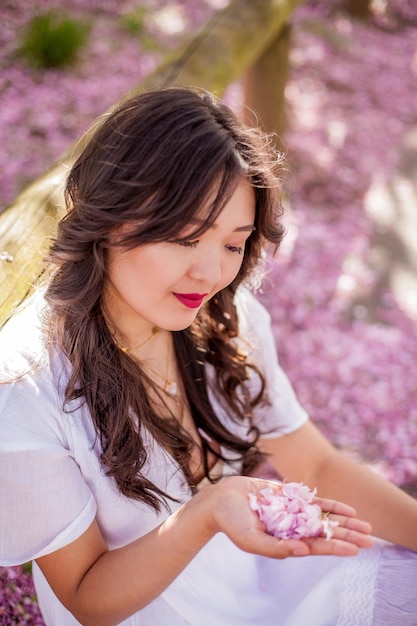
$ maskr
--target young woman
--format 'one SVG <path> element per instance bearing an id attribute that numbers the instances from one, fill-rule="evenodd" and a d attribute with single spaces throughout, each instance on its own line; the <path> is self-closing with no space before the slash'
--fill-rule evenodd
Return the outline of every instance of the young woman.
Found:
<path id="1" fill-rule="evenodd" d="M 283 235 L 279 205 L 281 163 L 261 132 L 245 128 L 228 108 L 209 95 L 180 87 L 147 92 L 124 102 L 102 121 L 70 172 L 66 189 L 67 211 L 50 251 L 50 272 L 46 283 L 0 334 L 2 381 L 0 388 L 0 563 L 11 565 L 33 560 L 38 599 L 47 625 L 126 626 L 294 626 L 416 624 L 417 502 L 389 483 L 343 457 L 319 434 L 297 401 L 277 361 L 268 315 L 248 289 L 259 282 L 263 246 L 278 246 Z M 316 502 L 336 525 L 333 537 L 279 540 L 269 534 L 248 501 L 271 482 L 249 476 L 265 457 L 280 477 L 319 489 Z M 370 527 L 380 539 L 370 548 Z"/>

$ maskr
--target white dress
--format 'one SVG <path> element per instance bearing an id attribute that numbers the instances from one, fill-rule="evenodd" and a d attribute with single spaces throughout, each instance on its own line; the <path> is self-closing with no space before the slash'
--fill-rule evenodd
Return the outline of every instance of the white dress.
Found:
<path id="1" fill-rule="evenodd" d="M 0 372 L 16 372 L 35 361 L 40 361 L 35 371 L 14 383 L 0 386 L 0 565 L 17 565 L 52 552 L 76 540 L 96 517 L 110 550 L 120 547 L 143 535 L 162 522 L 167 512 L 159 514 L 142 503 L 126 498 L 118 492 L 113 479 L 106 477 L 99 461 L 99 447 L 87 408 L 74 406 L 73 412 L 62 411 L 62 396 L 68 373 L 68 366 L 62 354 L 55 352 L 44 358 L 40 337 L 37 311 L 43 300 L 39 297 L 5 326 L 0 335 Z M 128 626 L 409 626 L 417 625 L 417 554 L 382 542 L 354 557 L 320 557 L 292 558 L 281 561 L 250 555 L 239 550 L 222 534 L 218 534 L 201 551 L 160 597 L 121 624 Z M 270 404 L 258 410 L 257 423 L 270 436 L 278 436 L 298 429 L 309 418 L 298 403 L 291 387 L 277 361 L 268 312 L 243 288 L 237 299 L 241 327 L 253 360 L 266 365 Z M 145 433 L 149 454 L 146 472 L 150 480 L 182 502 L 192 497 L 183 475 L 171 456 Z M 80 624 L 58 601 L 35 563 L 34 579 L 41 611 L 48 626 L 72 626 Z M 248 426 L 235 424 L 220 407 L 214 393 L 210 392 L 213 406 L 230 429 L 245 436 Z M 225 464 L 224 473 L 232 473 L 234 469 Z M 207 369 L 208 380 L 212 380 L 212 371 Z"/>

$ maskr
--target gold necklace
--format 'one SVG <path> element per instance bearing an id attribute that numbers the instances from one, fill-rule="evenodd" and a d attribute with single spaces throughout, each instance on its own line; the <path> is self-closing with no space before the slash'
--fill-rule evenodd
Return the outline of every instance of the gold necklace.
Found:
<path id="1" fill-rule="evenodd" d="M 118 342 L 114 334 L 113 339 L 116 346 L 120 350 L 124 353 L 130 353 L 140 349 L 147 345 L 158 333 L 160 329 L 155 326 L 152 329 L 151 334 L 145 341 L 138 345 L 130 348 Z"/>
<path id="2" fill-rule="evenodd" d="M 168 375 L 170 363 L 170 359 L 167 359 L 167 371 L 165 377 L 161 374 L 155 369 L 150 366 L 147 362 L 143 362 L 143 366 L 165 383 L 164 384 L 163 387 L 161 387 L 164 392 L 171 397 L 176 398 L 178 391 L 178 386 L 177 382 L 171 379 Z"/>
<path id="3" fill-rule="evenodd" d="M 152 373 L 164 382 L 163 391 L 174 398 L 178 395 L 178 386 L 177 382 L 169 378 L 168 374 L 170 362 L 168 358 L 167 363 L 167 373 L 165 377 L 161 375 L 158 371 L 151 367 L 148 363 L 144 362 L 142 364 Z M 131 353 L 142 348 L 146 345 L 151 342 L 153 338 L 157 335 L 160 330 L 157 326 L 152 328 L 151 335 L 143 342 L 139 345 L 129 348 L 129 347 L 119 343 L 113 334 L 113 339 L 118 349 L 125 353 Z"/>
<path id="4" fill-rule="evenodd" d="M 174 398 L 178 395 L 178 384 L 167 376 L 163 376 L 156 370 L 150 366 L 145 362 L 145 367 L 152 373 L 163 381 L 164 385 L 162 388 L 165 393 Z"/>

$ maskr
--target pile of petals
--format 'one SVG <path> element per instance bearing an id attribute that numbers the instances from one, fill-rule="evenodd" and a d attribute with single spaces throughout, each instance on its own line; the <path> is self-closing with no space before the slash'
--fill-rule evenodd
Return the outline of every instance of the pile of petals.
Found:
<path id="1" fill-rule="evenodd" d="M 261 495 L 259 499 L 253 494 L 249 494 L 249 502 L 251 509 L 258 513 L 260 520 L 265 524 L 267 533 L 281 539 L 298 539 L 310 537 L 324 536 L 328 539 L 332 537 L 334 527 L 339 524 L 335 521 L 329 520 L 318 504 L 312 502 L 316 494 L 316 490 L 311 491 L 308 487 L 300 483 L 291 482 L 265 488 L 260 491 Z"/>

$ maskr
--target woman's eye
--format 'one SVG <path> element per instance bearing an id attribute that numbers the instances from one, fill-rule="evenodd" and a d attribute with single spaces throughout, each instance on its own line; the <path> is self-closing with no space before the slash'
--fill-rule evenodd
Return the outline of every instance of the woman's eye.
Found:
<path id="1" fill-rule="evenodd" d="M 180 245 L 184 247 L 195 248 L 197 247 L 199 241 L 197 240 L 193 240 L 195 241 L 183 241 L 179 242 Z"/>
<path id="2" fill-rule="evenodd" d="M 229 251 L 233 253 L 237 253 L 237 254 L 241 255 L 243 251 L 243 247 L 242 246 L 238 246 L 228 245 L 226 246 Z"/>

